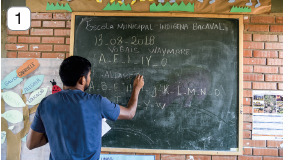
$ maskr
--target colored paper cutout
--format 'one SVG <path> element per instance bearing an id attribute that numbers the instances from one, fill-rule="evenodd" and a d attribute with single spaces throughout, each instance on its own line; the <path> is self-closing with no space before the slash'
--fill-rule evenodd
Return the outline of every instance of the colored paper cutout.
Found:
<path id="1" fill-rule="evenodd" d="M 35 105 L 41 102 L 41 101 L 45 96 L 47 92 L 47 89 L 49 88 L 42 88 L 40 89 L 35 90 L 32 94 L 31 94 L 29 99 L 27 100 L 26 104 L 29 105 Z"/>
<path id="2" fill-rule="evenodd" d="M 136 3 L 136 0 L 132 0 L 131 5 L 132 5 Z"/>
<path id="3" fill-rule="evenodd" d="M 28 79 L 25 83 L 24 86 L 22 95 L 23 94 L 29 93 L 37 89 L 38 88 L 39 88 L 43 81 L 44 77 L 44 75 L 35 75 L 37 76 L 33 76 Z"/>
<path id="4" fill-rule="evenodd" d="M 230 11 L 231 12 L 251 12 L 251 8 L 245 7 L 241 7 L 233 6 Z"/>
<path id="5" fill-rule="evenodd" d="M 96 2 L 101 3 L 102 3 L 102 0 L 96 0 Z"/>
<path id="6" fill-rule="evenodd" d="M 4 78 L 1 82 L 1 89 L 9 89 L 14 87 L 23 81 L 23 78 L 19 78 L 17 75 L 17 73 L 15 69 L 14 71 L 13 71 Z"/>
<path id="7" fill-rule="evenodd" d="M 106 120 L 102 119 L 102 132 L 101 137 L 102 137 L 112 128 L 104 121 Z"/>
<path id="8" fill-rule="evenodd" d="M 32 72 L 39 67 L 40 64 L 39 63 L 37 59 L 31 59 L 29 60 L 28 60 L 21 66 L 16 70 L 17 74 L 18 77 L 21 78 L 27 75 Z"/>
<path id="9" fill-rule="evenodd" d="M 27 135 L 25 135 L 21 140 L 24 142 L 26 142 L 27 138 Z"/>
<path id="10" fill-rule="evenodd" d="M 10 110 L 8 111 L 7 111 L 2 114 L 1 113 L 1 117 L 5 118 L 8 122 L 13 123 L 18 123 L 22 121 L 23 121 L 23 114 L 17 110 Z"/>
<path id="11" fill-rule="evenodd" d="M 189 2 L 186 6 L 185 3 L 182 1 L 180 5 L 179 6 L 176 2 L 172 5 L 168 2 L 167 1 L 163 7 L 161 3 L 159 3 L 156 7 L 156 4 L 154 3 L 150 5 L 150 11 L 183 11 L 194 12 L 194 3 L 192 4 Z"/>
<path id="12" fill-rule="evenodd" d="M 117 2 L 121 5 L 124 3 L 124 0 L 122 0 Z"/>
<path id="13" fill-rule="evenodd" d="M 26 105 L 23 101 L 21 97 L 16 93 L 11 91 L 6 91 L 8 92 L 2 92 L 2 96 L 5 102 L 12 107 L 25 107 Z"/>
<path id="14" fill-rule="evenodd" d="M 72 12 L 72 10 L 67 2 L 65 5 L 64 7 L 64 4 L 60 5 L 59 5 L 58 1 L 54 7 L 54 5 L 52 2 L 50 5 L 48 1 L 47 3 L 46 8 L 47 12 L 49 10 L 65 10 L 71 12 Z"/>
<path id="15" fill-rule="evenodd" d="M 112 3 L 111 6 L 109 2 L 103 10 L 116 10 L 127 11 L 131 11 L 132 10 L 130 4 L 129 4 L 125 5 L 127 4 L 122 4 L 121 7 L 119 3 Z"/>
<path id="16" fill-rule="evenodd" d="M 5 141 L 6 137 L 6 131 L 1 131 L 1 143 L 2 145 Z"/>
<path id="17" fill-rule="evenodd" d="M 11 130 L 16 126 L 11 126 L 7 129 Z"/>
<path id="18" fill-rule="evenodd" d="M 52 90 L 52 94 L 56 93 L 60 91 L 61 91 L 61 89 L 58 85 L 57 87 L 55 80 L 54 82 L 54 78 L 53 81 L 49 81 L 51 82 L 53 86 Z"/>

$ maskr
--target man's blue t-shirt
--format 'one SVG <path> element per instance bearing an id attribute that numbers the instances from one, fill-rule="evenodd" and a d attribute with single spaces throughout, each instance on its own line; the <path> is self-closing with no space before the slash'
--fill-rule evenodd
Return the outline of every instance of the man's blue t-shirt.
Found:
<path id="1" fill-rule="evenodd" d="M 99 95 L 86 93 L 80 90 L 63 90 L 59 92 L 48 96 L 42 100 L 37 109 L 31 128 L 33 130 L 40 133 L 46 133 L 50 146 L 50 159 L 99 159 L 101 148 L 102 117 L 114 121 L 118 118 L 120 111 L 120 106 Z"/>

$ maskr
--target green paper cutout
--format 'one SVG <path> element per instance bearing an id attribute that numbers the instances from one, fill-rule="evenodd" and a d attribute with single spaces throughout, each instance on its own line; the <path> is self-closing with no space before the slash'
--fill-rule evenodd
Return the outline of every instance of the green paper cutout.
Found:
<path id="1" fill-rule="evenodd" d="M 186 6 L 185 3 L 182 1 L 180 5 L 179 6 L 176 2 L 172 5 L 168 2 L 167 1 L 163 7 L 161 3 L 159 3 L 156 7 L 155 3 L 154 3 L 150 5 L 150 9 L 151 13 L 153 11 L 181 11 L 194 12 L 194 3 L 192 4 L 189 2 Z"/>
<path id="2" fill-rule="evenodd" d="M 27 133 L 21 140 L 24 142 L 26 142 L 27 138 Z"/>
<path id="3" fill-rule="evenodd" d="M 6 91 L 8 92 L 2 92 L 2 94 L 1 94 L 3 98 L 3 99 L 9 106 L 14 107 L 25 107 L 26 105 L 23 101 L 21 97 L 16 93 L 11 91 Z"/>
<path id="4" fill-rule="evenodd" d="M 1 143 L 2 145 L 5 141 L 6 137 L 6 131 L 1 131 Z"/>
<path id="5" fill-rule="evenodd" d="M 233 6 L 230 11 L 231 12 L 251 12 L 251 8 L 245 7 L 243 7 Z"/>
<path id="6" fill-rule="evenodd" d="M 30 96 L 26 103 L 28 105 L 35 105 L 40 103 L 43 98 L 45 98 L 45 96 L 47 92 L 47 89 L 49 88 L 40 88 L 42 89 L 38 89 L 33 92 Z"/>
<path id="7" fill-rule="evenodd" d="M 23 121 L 23 114 L 17 110 L 10 110 L 8 111 L 4 112 L 6 113 L 1 114 L 1 117 L 5 118 L 8 122 L 13 123 L 18 123 L 22 121 Z"/>
<path id="8" fill-rule="evenodd" d="M 58 1 L 56 5 L 55 4 L 55 7 L 53 3 L 49 4 L 49 2 L 47 2 L 46 11 L 51 10 L 66 10 L 72 12 L 72 10 L 67 2 L 64 7 L 63 3 L 62 5 L 59 5 Z"/>
<path id="9" fill-rule="evenodd" d="M 112 3 L 111 6 L 109 2 L 103 10 L 116 10 L 127 11 L 131 11 L 132 10 L 130 4 L 127 4 L 127 5 L 123 3 L 120 7 L 120 4 L 118 3 Z"/>

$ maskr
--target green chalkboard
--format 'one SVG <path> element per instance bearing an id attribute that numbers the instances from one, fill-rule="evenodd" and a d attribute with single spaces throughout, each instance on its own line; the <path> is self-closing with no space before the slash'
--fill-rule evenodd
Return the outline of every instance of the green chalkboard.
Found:
<path id="1" fill-rule="evenodd" d="M 73 55 L 87 58 L 92 64 L 92 81 L 87 93 L 99 94 L 120 105 L 126 106 L 131 95 L 132 85 L 134 79 L 137 74 L 143 74 L 145 81 L 145 85 L 140 93 L 137 111 L 135 117 L 131 120 L 118 120 L 114 122 L 106 120 L 112 129 L 102 138 L 102 147 L 144 149 L 183 150 L 230 151 L 231 148 L 239 148 L 239 111 L 239 19 L 175 17 L 95 16 L 75 16 Z"/>

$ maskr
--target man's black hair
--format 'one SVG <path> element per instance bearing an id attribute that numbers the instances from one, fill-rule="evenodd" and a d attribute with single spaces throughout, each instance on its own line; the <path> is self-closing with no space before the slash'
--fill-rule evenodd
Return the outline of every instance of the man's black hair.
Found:
<path id="1" fill-rule="evenodd" d="M 78 80 L 83 76 L 87 79 L 87 76 L 89 72 L 91 69 L 91 63 L 86 59 L 82 57 L 78 56 L 72 56 L 67 58 L 61 63 L 59 71 L 59 74 L 62 81 L 65 86 L 75 86 Z"/>

